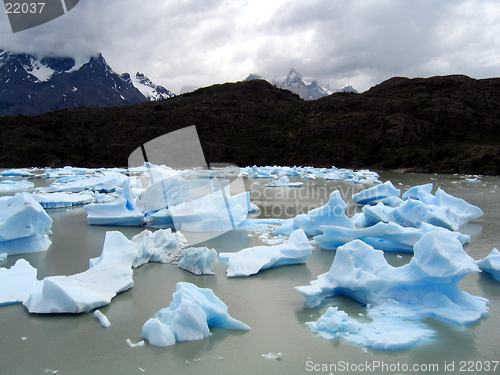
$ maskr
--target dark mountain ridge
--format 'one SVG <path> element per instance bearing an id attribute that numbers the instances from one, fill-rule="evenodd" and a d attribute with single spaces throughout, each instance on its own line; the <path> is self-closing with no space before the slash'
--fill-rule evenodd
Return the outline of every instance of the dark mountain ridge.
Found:
<path id="1" fill-rule="evenodd" d="M 166 133 L 195 124 L 208 162 L 229 162 L 239 165 L 310 165 L 314 166 L 383 169 L 401 169 L 409 171 L 484 174 L 499 175 L 500 168 L 500 78 L 476 80 L 463 75 L 412 79 L 397 77 L 388 80 L 361 94 L 342 92 L 312 101 L 305 101 L 289 91 L 280 89 L 262 80 L 214 85 L 158 102 L 145 102 L 132 106 L 97 109 L 93 108 L 78 108 L 53 112 L 32 117 L 19 115 L 0 118 L 0 167 L 53 166 L 71 165 L 80 166 L 126 166 L 128 155 L 141 144 Z"/>

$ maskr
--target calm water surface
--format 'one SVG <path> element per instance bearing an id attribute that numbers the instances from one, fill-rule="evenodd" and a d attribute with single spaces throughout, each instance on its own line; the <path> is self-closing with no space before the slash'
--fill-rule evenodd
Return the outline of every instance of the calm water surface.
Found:
<path id="1" fill-rule="evenodd" d="M 490 299 L 490 315 L 465 328 L 459 328 L 429 319 L 425 322 L 436 331 L 436 338 L 431 342 L 402 351 L 375 351 L 346 343 L 340 340 L 327 341 L 311 333 L 305 323 L 319 318 L 329 306 L 338 306 L 352 317 L 366 312 L 364 307 L 345 297 L 326 299 L 320 307 L 312 309 L 305 308 L 303 298 L 293 287 L 307 284 L 330 268 L 336 252 L 321 250 L 318 246 L 305 265 L 289 266 L 268 270 L 247 278 L 226 278 L 224 263 L 216 264 L 214 276 L 196 276 L 169 264 L 147 264 L 134 271 L 134 287 L 114 298 L 110 304 L 99 309 L 111 320 L 111 327 L 105 330 L 91 314 L 32 315 L 20 304 L 0 307 L 0 374 L 106 374 L 325 374 L 323 365 L 348 363 L 352 366 L 378 363 L 382 368 L 363 371 L 331 370 L 335 374 L 426 374 L 437 373 L 500 374 L 500 363 L 495 371 L 485 371 L 488 360 L 492 366 L 500 357 L 500 284 L 486 273 L 469 275 L 459 284 L 464 291 Z M 212 329 L 213 336 L 205 340 L 179 343 L 167 348 L 149 346 L 130 348 L 125 341 L 140 342 L 142 325 L 156 312 L 169 305 L 178 281 L 191 282 L 200 287 L 209 288 L 228 306 L 230 315 L 250 326 L 252 331 L 243 332 Z M 44 253 L 10 256 L 0 267 L 10 267 L 22 256 L 38 269 L 38 279 L 52 275 L 70 275 L 88 269 L 88 259 L 100 255 L 106 230 L 119 230 L 130 238 L 144 228 L 100 227 L 87 225 L 84 208 L 47 210 L 54 221 L 51 247 Z M 480 182 L 465 182 L 460 176 L 382 173 L 381 181 L 391 180 L 395 186 L 405 191 L 410 186 L 431 182 L 453 195 L 480 207 L 484 212 L 484 216 L 462 227 L 461 231 L 473 237 L 466 250 L 475 259 L 484 258 L 495 247 L 500 248 L 500 177 L 483 177 Z M 321 180 L 307 181 L 301 189 L 264 188 L 265 180 L 245 180 L 246 188 L 251 191 L 252 201 L 262 208 L 258 218 L 273 217 L 288 218 L 327 202 L 330 192 L 339 188 L 346 201 L 364 186 Z M 235 230 L 202 244 L 223 252 L 231 252 L 262 243 L 257 233 Z M 385 256 L 393 266 L 407 264 L 411 255 L 391 253 Z M 261 356 L 270 352 L 283 354 L 280 360 L 269 360 Z M 350 201 L 348 213 L 351 217 L 357 209 Z M 410 371 L 403 371 L 406 364 Z"/>

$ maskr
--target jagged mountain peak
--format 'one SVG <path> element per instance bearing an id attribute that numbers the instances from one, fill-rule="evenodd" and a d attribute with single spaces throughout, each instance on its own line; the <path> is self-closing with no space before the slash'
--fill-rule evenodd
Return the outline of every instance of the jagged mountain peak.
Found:
<path id="1" fill-rule="evenodd" d="M 302 87 L 306 86 L 306 85 L 302 79 L 302 77 L 300 74 L 296 72 L 294 68 L 292 68 L 289 72 L 285 80 L 284 81 L 284 85 L 287 86 L 293 86 Z"/>
<path id="2" fill-rule="evenodd" d="M 102 107 L 131 105 L 150 100 L 156 101 L 174 96 L 171 92 L 162 86 L 156 85 L 140 72 L 132 79 L 128 73 L 119 75 L 108 65 L 102 53 L 97 53 L 93 56 L 80 58 L 68 57 L 39 57 L 26 53 L 16 53 L 6 50 L 0 49 L 0 117 L 13 114 L 34 115 L 66 108 L 85 107 Z"/>

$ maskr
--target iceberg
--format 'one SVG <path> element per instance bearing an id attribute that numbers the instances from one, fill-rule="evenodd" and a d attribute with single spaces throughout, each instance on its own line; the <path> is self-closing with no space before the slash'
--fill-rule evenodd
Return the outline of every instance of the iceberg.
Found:
<path id="1" fill-rule="evenodd" d="M 5 177 L 34 177 L 35 175 L 27 169 L 10 169 L 6 170 L 0 171 L 0 176 Z"/>
<path id="2" fill-rule="evenodd" d="M 21 193 L 12 197 L 0 197 L 0 253 L 6 253 L 10 255 L 24 253 L 40 252 L 47 250 L 51 243 L 48 237 L 51 233 L 52 220 L 41 206 L 28 193 Z"/>
<path id="3" fill-rule="evenodd" d="M 30 313 L 81 313 L 88 312 L 96 308 L 108 304 L 119 293 L 127 290 L 133 286 L 132 272 L 132 265 L 138 254 L 137 244 L 127 239 L 121 232 L 112 231 L 106 233 L 101 257 L 89 260 L 90 268 L 84 272 L 69 276 L 50 276 L 43 279 L 36 288 L 23 303 Z"/>
<path id="4" fill-rule="evenodd" d="M 471 237 L 458 232 L 454 232 L 444 228 L 434 226 L 430 224 L 424 223 L 418 228 L 408 227 L 404 227 L 395 223 L 388 223 L 380 222 L 375 225 L 360 229 L 353 229 L 334 226 L 322 226 L 324 234 L 313 237 L 320 245 L 322 249 L 329 250 L 334 250 L 343 245 L 353 240 L 358 239 L 380 250 L 390 251 L 413 252 L 413 247 L 424 234 L 431 231 L 437 231 L 450 238 L 459 240 L 462 245 L 470 242 Z"/>
<path id="5" fill-rule="evenodd" d="M 62 208 L 71 207 L 77 205 L 84 205 L 92 203 L 95 197 L 90 193 L 87 192 L 82 194 L 68 193 L 62 193 L 40 194 L 32 194 L 32 196 L 42 207 L 46 209 L 55 208 Z"/>
<path id="6" fill-rule="evenodd" d="M 500 281 L 500 253 L 495 247 L 488 256 L 483 259 L 476 262 L 480 269 L 489 273 L 498 281 Z"/>
<path id="7" fill-rule="evenodd" d="M 460 290 L 458 283 L 468 274 L 480 271 L 474 260 L 464 251 L 462 245 L 458 240 L 450 238 L 437 231 L 432 231 L 423 235 L 414 247 L 414 256 L 408 264 L 400 267 L 393 267 L 387 263 L 382 252 L 359 240 L 355 240 L 338 248 L 332 266 L 328 272 L 319 276 L 307 286 L 295 287 L 306 299 L 306 306 L 311 307 L 318 306 L 325 298 L 341 294 L 346 295 L 363 304 L 373 305 L 371 311 L 400 319 L 418 320 L 428 317 L 457 325 L 464 325 L 475 322 L 488 313 L 488 299 L 475 296 Z"/>
<path id="8" fill-rule="evenodd" d="M 33 183 L 25 180 L 19 181 L 15 181 L 5 180 L 0 182 L 0 193 L 15 192 L 26 191 L 31 189 L 35 186 L 34 185 Z"/>
<path id="9" fill-rule="evenodd" d="M 127 182 L 119 197 L 114 201 L 110 203 L 97 204 L 93 203 L 85 206 L 88 223 L 92 225 L 111 225 L 134 226 L 140 226 L 144 224 L 144 214 L 135 203 L 129 183 Z"/>
<path id="10" fill-rule="evenodd" d="M 381 184 L 368 189 L 362 190 L 361 192 L 357 193 L 352 196 L 352 200 L 356 203 L 361 205 L 366 204 L 375 204 L 384 199 L 391 197 L 400 197 L 401 191 L 395 188 L 391 181 L 387 181 L 383 184 Z"/>
<path id="11" fill-rule="evenodd" d="M 196 285 L 184 282 L 179 282 L 176 286 L 176 292 L 173 293 L 171 305 L 159 311 L 142 326 L 142 335 L 144 339 L 148 340 L 151 345 L 163 347 L 172 345 L 180 341 L 192 341 L 199 340 L 212 336 L 209 327 L 216 327 L 229 330 L 242 330 L 247 331 L 251 329 L 245 324 L 231 317 L 228 312 L 228 307 L 215 295 L 211 289 L 198 288 Z"/>
<path id="12" fill-rule="evenodd" d="M 313 251 L 303 230 L 299 229 L 291 234 L 287 242 L 278 245 L 270 246 L 258 246 L 244 249 L 234 253 L 219 253 L 219 261 L 227 261 L 226 271 L 227 277 L 243 277 L 258 273 L 259 271 L 274 267 L 295 264 L 304 264 Z"/>
<path id="13" fill-rule="evenodd" d="M 407 190 L 402 196 L 403 200 L 410 199 L 420 199 L 418 198 L 418 194 L 421 190 L 422 191 L 428 194 L 432 194 L 433 186 L 432 182 L 427 184 L 414 186 Z"/>
<path id="14" fill-rule="evenodd" d="M 0 268 L 0 305 L 16 303 L 21 303 L 27 300 L 32 292 L 36 289 L 38 281 L 37 278 L 37 270 L 33 267 L 24 259 L 19 259 L 10 269 Z"/>
<path id="15" fill-rule="evenodd" d="M 94 317 L 96 317 L 99 321 L 101 325 L 105 328 L 107 328 L 111 326 L 111 324 L 109 320 L 100 310 L 96 310 L 94 313 Z"/>
<path id="16" fill-rule="evenodd" d="M 305 214 L 297 215 L 293 220 L 294 224 L 299 228 L 303 229 L 308 236 L 315 236 L 323 233 L 322 226 L 327 225 L 332 225 L 354 229 L 355 225 L 347 216 L 345 212 L 347 205 L 342 198 L 340 191 L 336 190 L 331 193 L 328 203 L 321 207 L 312 210 Z"/>
<path id="17" fill-rule="evenodd" d="M 217 251 L 214 249 L 209 249 L 206 247 L 201 247 L 199 248 L 192 248 L 184 249 L 181 254 L 182 258 L 178 264 L 178 268 L 179 267 L 186 270 L 196 275 L 214 275 L 213 267 L 217 260 Z"/>
<path id="18" fill-rule="evenodd" d="M 161 229 L 154 232 L 147 230 L 145 230 L 131 238 L 131 241 L 137 245 L 138 249 L 138 254 L 133 263 L 133 267 L 136 268 L 149 262 L 164 263 L 171 263 L 178 260 L 181 256 L 182 248 L 187 245 L 187 240 L 181 232 L 174 232 L 169 228 L 167 229 Z"/>
<path id="19" fill-rule="evenodd" d="M 302 182 L 298 182 L 292 183 L 287 176 L 284 176 L 275 181 L 267 183 L 266 186 L 271 187 L 299 187 L 303 186 L 303 183 Z"/>
<path id="20" fill-rule="evenodd" d="M 129 178 L 121 173 L 108 171 L 105 171 L 100 174 L 96 173 L 96 176 L 89 176 L 81 175 L 61 177 L 52 183 L 49 187 L 44 190 L 48 193 L 59 192 L 69 192 L 78 193 L 87 190 L 91 190 L 99 192 L 113 192 L 118 187 L 123 187 Z"/>

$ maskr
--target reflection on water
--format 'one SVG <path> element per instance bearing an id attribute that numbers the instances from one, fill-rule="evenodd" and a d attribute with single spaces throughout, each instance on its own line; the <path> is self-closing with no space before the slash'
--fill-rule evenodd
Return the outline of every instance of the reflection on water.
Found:
<path id="1" fill-rule="evenodd" d="M 445 364 L 455 363 L 455 371 L 461 361 L 499 361 L 500 345 L 500 284 L 487 274 L 470 274 L 460 283 L 461 289 L 490 300 L 490 315 L 475 324 L 464 328 L 455 327 L 429 319 L 425 321 L 436 333 L 436 338 L 430 343 L 402 351 L 387 352 L 368 350 L 338 340 L 326 341 L 311 333 L 305 322 L 316 320 L 331 306 L 337 306 L 359 320 L 367 319 L 365 307 L 346 297 L 327 298 L 320 307 L 312 309 L 305 308 L 302 297 L 293 287 L 306 284 L 330 268 L 336 252 L 320 250 L 317 244 L 306 265 L 297 265 L 268 270 L 247 278 L 225 278 L 225 264 L 220 263 L 215 266 L 215 276 L 196 276 L 173 265 L 148 264 L 134 270 L 135 287 L 117 296 L 109 305 L 99 309 L 111 320 L 111 327 L 104 330 L 92 314 L 30 315 L 21 304 L 0 307 L 0 320 L 3 324 L 0 343 L 0 374 L 42 374 L 57 370 L 59 374 L 141 374 L 143 369 L 150 374 L 215 374 L 226 373 L 249 374 L 263 373 L 284 374 L 308 374 L 306 363 L 322 364 L 343 361 L 355 364 L 376 361 L 387 364 L 437 364 L 442 374 Z M 143 347 L 131 348 L 124 341 L 129 338 L 133 342 L 141 341 L 141 326 L 158 310 L 169 305 L 178 281 L 192 282 L 200 287 L 209 288 L 228 306 L 230 315 L 250 326 L 253 331 L 239 332 L 214 329 L 212 337 L 200 341 L 179 343 L 167 348 L 158 348 L 147 344 Z M 19 257 L 25 257 L 38 271 L 39 278 L 51 275 L 72 274 L 88 269 L 88 259 L 100 255 L 106 230 L 121 230 L 129 239 L 144 228 L 100 227 L 88 225 L 82 207 L 48 211 L 53 220 L 53 243 L 47 252 L 9 257 L 0 267 L 11 267 Z M 480 182 L 466 182 L 454 176 L 383 173 L 380 180 L 391 180 L 396 187 L 404 191 L 411 186 L 432 182 L 447 192 L 482 208 L 485 216 L 461 227 L 461 231 L 473 238 L 465 250 L 475 259 L 484 258 L 495 247 L 500 247 L 500 188 L 500 177 L 483 177 Z M 258 217 L 289 218 L 326 203 L 332 191 L 339 190 L 348 204 L 348 215 L 352 216 L 359 208 L 350 201 L 350 196 L 364 187 L 341 182 L 316 180 L 305 182 L 302 188 L 265 188 L 266 181 L 246 179 L 245 183 L 254 203 L 262 208 Z M 262 244 L 258 233 L 235 231 L 199 244 L 214 248 L 219 252 L 233 252 L 248 247 Z M 385 257 L 392 266 L 401 266 L 410 261 L 412 255 L 391 253 Z M 281 361 L 263 359 L 261 354 L 283 352 Z M 372 373 L 394 373 L 389 370 Z"/>

